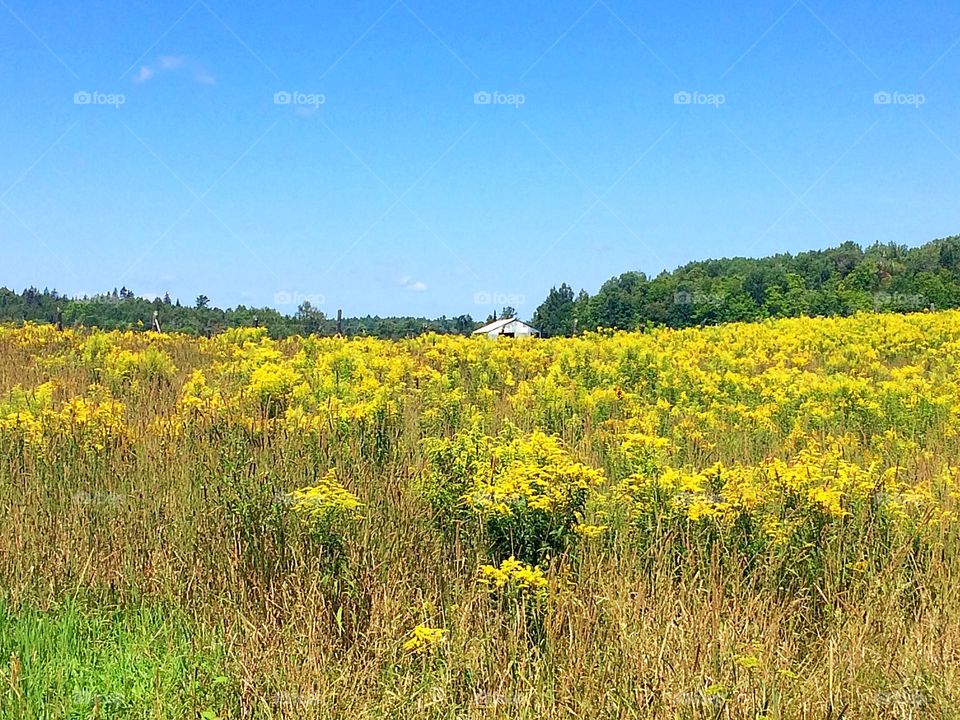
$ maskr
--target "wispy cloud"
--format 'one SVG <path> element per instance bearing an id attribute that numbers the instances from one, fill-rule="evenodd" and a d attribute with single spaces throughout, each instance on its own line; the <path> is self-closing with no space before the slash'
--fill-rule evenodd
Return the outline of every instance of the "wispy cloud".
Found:
<path id="1" fill-rule="evenodd" d="M 155 73 L 153 69 L 147 66 L 141 66 L 138 72 L 134 77 L 134 82 L 141 83 L 146 81 L 153 77 Z"/>
<path id="2" fill-rule="evenodd" d="M 405 289 L 414 292 L 424 292 L 428 290 L 428 286 L 423 282 L 418 280 L 414 281 L 411 276 L 406 275 L 400 278 L 400 285 Z"/>
<path id="3" fill-rule="evenodd" d="M 165 70 L 174 70 L 183 66 L 185 61 L 184 57 L 180 56 L 161 56 L 158 61 L 159 67 Z"/>
<path id="4" fill-rule="evenodd" d="M 144 83 L 162 74 L 183 70 L 191 74 L 195 82 L 205 85 L 212 85 L 216 83 L 215 76 L 197 63 L 184 56 L 164 55 L 157 58 L 153 63 L 141 65 L 131 79 L 136 83 Z"/>

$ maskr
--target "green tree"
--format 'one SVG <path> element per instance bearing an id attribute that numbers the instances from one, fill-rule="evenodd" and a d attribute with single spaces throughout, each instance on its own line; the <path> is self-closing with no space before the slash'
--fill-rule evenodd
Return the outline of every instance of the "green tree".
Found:
<path id="1" fill-rule="evenodd" d="M 313 306 L 310 301 L 305 300 L 298 308 L 295 318 L 298 323 L 302 326 L 302 334 L 306 335 L 313 334 L 319 334 L 324 324 L 325 316 L 323 312 Z"/>
<path id="2" fill-rule="evenodd" d="M 544 302 L 535 311 L 532 322 L 540 330 L 543 337 L 563 336 L 572 334 L 574 330 L 574 294 L 572 288 L 564 282 L 559 289 L 553 286 Z"/>

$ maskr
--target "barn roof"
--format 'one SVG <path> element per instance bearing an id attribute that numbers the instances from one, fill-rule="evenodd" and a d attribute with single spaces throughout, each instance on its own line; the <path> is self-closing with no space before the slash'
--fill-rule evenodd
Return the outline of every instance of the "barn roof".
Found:
<path id="1" fill-rule="evenodd" d="M 501 330 L 506 326 L 514 322 L 519 323 L 537 332 L 540 332 L 530 324 L 516 318 L 511 317 L 509 318 L 502 318 L 494 321 L 474 331 L 473 334 L 488 334 L 492 332 Z"/>

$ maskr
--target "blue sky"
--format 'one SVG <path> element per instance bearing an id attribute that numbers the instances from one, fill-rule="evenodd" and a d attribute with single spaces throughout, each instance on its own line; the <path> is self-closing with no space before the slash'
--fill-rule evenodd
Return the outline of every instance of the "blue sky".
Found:
<path id="1" fill-rule="evenodd" d="M 715 3 L 699 0 L 641 3 L 607 0 L 456 3 L 415 0 L 337 3 L 229 3 L 222 0 L 64 2 L 0 0 L 0 285 L 50 287 L 80 295 L 125 285 L 142 295 L 169 293 L 189 303 L 202 291 L 218 305 L 271 305 L 289 313 L 306 297 L 330 314 L 486 315 L 505 300 L 529 317 L 551 286 L 564 282 L 593 293 L 607 278 L 631 269 L 655 274 L 698 258 L 804 251 L 845 241 L 917 243 L 959 232 L 960 138 L 960 8 L 953 2 L 783 0 Z"/>

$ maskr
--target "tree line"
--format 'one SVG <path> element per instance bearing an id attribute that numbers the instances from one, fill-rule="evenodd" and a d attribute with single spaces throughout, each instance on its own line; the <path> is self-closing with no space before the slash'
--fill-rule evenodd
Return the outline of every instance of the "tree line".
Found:
<path id="1" fill-rule="evenodd" d="M 952 236 L 912 248 L 896 244 L 875 244 L 864 249 L 851 241 L 829 249 L 755 259 L 739 257 L 692 262 L 671 272 L 664 272 L 651 279 L 641 272 L 628 272 L 608 280 L 593 297 L 582 290 L 577 295 L 567 283 L 553 288 L 533 316 L 533 323 L 545 337 L 570 335 L 602 326 L 633 330 L 650 325 L 681 327 L 782 317 L 850 315 L 858 311 L 883 311 L 906 312 L 960 307 L 960 237 Z"/>
<path id="2" fill-rule="evenodd" d="M 0 287 L 0 322 L 60 322 L 65 326 L 82 326 L 126 330 L 152 330 L 155 316 L 163 331 L 209 336 L 233 327 L 264 327 L 273 338 L 280 338 L 295 335 L 333 335 L 339 332 L 348 336 L 372 336 L 395 339 L 417 335 L 428 332 L 467 334 L 478 325 L 469 315 L 432 319 L 417 317 L 380 317 L 376 316 L 331 318 L 308 302 L 302 303 L 294 314 L 285 314 L 273 308 L 240 306 L 226 309 L 211 307 L 208 296 L 199 295 L 191 306 L 167 296 L 148 300 L 125 288 L 90 297 L 73 298 L 60 294 L 55 290 L 28 288 L 20 293 Z"/>
<path id="3" fill-rule="evenodd" d="M 859 311 L 888 311 L 903 312 L 960 307 L 960 235 L 914 247 L 878 243 L 864 249 L 851 241 L 830 249 L 760 258 L 727 258 L 694 262 L 649 279 L 643 272 L 627 272 L 609 280 L 592 296 L 582 289 L 577 295 L 567 283 L 552 288 L 531 319 L 545 337 L 573 335 L 600 327 L 634 330 L 653 325 L 680 327 L 780 317 L 846 315 Z M 371 336 L 395 339 L 427 333 L 468 334 L 481 325 L 469 315 L 436 318 L 375 316 L 332 318 L 306 301 L 291 315 L 269 307 L 215 308 L 204 294 L 187 306 L 169 296 L 147 300 L 126 287 L 92 297 L 72 298 L 48 289 L 29 288 L 19 293 L 0 287 L 0 322 L 60 322 L 65 326 L 93 326 L 105 329 L 151 329 L 156 316 L 162 330 L 207 336 L 235 326 L 263 326 L 275 338 L 299 335 Z M 503 308 L 499 317 L 516 315 L 513 308 Z"/>

